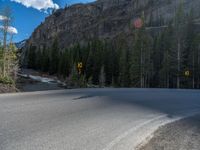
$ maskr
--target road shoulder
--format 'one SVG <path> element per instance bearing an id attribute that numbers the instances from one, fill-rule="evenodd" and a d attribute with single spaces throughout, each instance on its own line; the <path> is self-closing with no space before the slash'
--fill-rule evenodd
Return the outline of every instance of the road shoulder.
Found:
<path id="1" fill-rule="evenodd" d="M 200 115 L 196 115 L 196 116 L 191 117 L 174 122 L 161 127 L 154 133 L 153 138 L 150 139 L 148 143 L 141 145 L 136 149 L 141 150 L 199 150 L 200 146 Z"/>

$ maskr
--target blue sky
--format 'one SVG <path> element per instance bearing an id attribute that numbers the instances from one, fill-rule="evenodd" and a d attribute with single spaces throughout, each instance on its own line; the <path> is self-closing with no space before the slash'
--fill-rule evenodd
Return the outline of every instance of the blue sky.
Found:
<path id="1" fill-rule="evenodd" d="M 16 28 L 18 32 L 19 33 L 14 36 L 14 41 L 17 42 L 28 38 L 34 30 L 40 23 L 44 21 L 45 17 L 47 17 L 49 13 L 45 13 L 46 8 L 49 11 L 51 8 L 59 6 L 61 8 L 65 6 L 66 4 L 70 5 L 75 3 L 79 3 L 80 2 L 85 3 L 90 2 L 95 0 L 0 0 L 0 9 L 1 9 L 6 6 L 9 6 L 12 10 L 12 14 L 14 19 L 12 25 L 12 26 Z"/>

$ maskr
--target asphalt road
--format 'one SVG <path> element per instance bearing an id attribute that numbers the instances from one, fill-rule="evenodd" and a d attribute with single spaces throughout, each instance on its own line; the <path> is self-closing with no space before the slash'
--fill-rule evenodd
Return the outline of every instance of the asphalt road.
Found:
<path id="1" fill-rule="evenodd" d="M 126 150 L 133 149 L 148 137 L 160 126 L 178 119 L 200 112 L 200 91 L 196 90 L 178 90 L 156 89 L 78 89 L 76 90 L 66 90 L 9 94 L 0 95 L 0 150 Z"/>

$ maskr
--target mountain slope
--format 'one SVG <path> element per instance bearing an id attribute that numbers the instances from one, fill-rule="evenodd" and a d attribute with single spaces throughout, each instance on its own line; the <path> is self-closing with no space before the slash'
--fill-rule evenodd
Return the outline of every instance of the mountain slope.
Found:
<path id="1" fill-rule="evenodd" d="M 59 42 L 59 47 L 62 49 L 71 45 L 77 42 L 83 43 L 86 41 L 96 38 L 105 39 L 109 38 L 110 39 L 121 33 L 130 33 L 133 22 L 134 19 L 140 16 L 144 11 L 146 23 L 153 22 L 163 22 L 164 24 L 172 19 L 174 15 L 179 4 L 180 0 L 98 0 L 98 1 L 86 4 L 78 4 L 62 9 L 58 10 L 54 13 L 45 19 L 46 20 L 37 27 L 27 42 L 24 48 L 25 52 L 30 46 L 30 45 L 35 46 L 38 48 L 50 47 L 55 38 L 57 38 Z M 200 15 L 199 11 L 200 5 L 200 0 L 182 0 L 185 12 L 190 12 L 192 9 L 197 19 Z"/>

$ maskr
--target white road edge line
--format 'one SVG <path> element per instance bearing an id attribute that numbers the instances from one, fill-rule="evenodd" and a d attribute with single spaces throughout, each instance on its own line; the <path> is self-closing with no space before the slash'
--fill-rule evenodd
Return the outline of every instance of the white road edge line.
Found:
<path id="1" fill-rule="evenodd" d="M 166 117 L 168 115 L 161 115 L 157 117 L 156 117 L 145 122 L 141 124 L 130 129 L 117 137 L 106 146 L 103 150 L 111 150 L 112 147 L 118 143 L 127 136 L 133 132 L 146 125 L 156 120 Z"/>
<path id="2" fill-rule="evenodd" d="M 130 129 L 122 134 L 118 136 L 112 141 L 103 149 L 101 150 L 110 150 L 123 139 L 133 132 L 152 122 L 160 119 L 163 118 L 167 117 L 169 115 L 164 114 L 166 115 L 161 115 L 152 119 L 149 120 L 141 124 Z M 170 122 L 166 122 L 166 124 L 169 123 L 173 122 L 189 117 L 196 115 L 200 113 L 200 110 L 199 109 L 190 110 L 193 112 L 189 112 L 191 113 L 182 117 L 178 117 L 174 119 Z M 162 125 L 164 125 L 163 123 Z"/>

